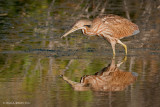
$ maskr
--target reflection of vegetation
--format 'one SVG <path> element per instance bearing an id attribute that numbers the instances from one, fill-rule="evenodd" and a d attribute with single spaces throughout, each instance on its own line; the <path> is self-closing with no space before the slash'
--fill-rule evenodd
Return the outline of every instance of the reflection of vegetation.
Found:
<path id="1" fill-rule="evenodd" d="M 149 18 L 152 14 L 151 15 L 152 11 L 158 11 L 156 7 L 156 0 L 154 4 L 148 1 L 136 1 L 136 2 L 132 0 L 130 1 L 123 0 L 105 1 L 102 0 L 98 1 L 94 0 L 90 1 L 91 0 L 84 1 L 86 0 L 80 0 L 79 2 L 71 1 L 73 2 L 68 1 L 58 0 L 41 0 L 37 2 L 36 0 L 32 1 L 32 0 L 7 0 L 2 2 L 2 14 L 7 13 L 8 15 L 9 16 L 1 17 L 3 21 L 0 25 L 0 27 L 4 33 L 9 33 L 9 36 L 7 38 L 1 37 L 3 39 L 12 39 L 19 38 L 19 39 L 14 41 L 14 43 L 9 46 L 7 46 L 7 49 L 26 50 L 32 46 L 32 45 L 36 45 L 38 42 L 37 48 L 44 47 L 50 47 L 52 45 L 53 48 L 58 47 L 66 47 L 70 46 L 72 48 L 77 48 L 77 44 L 83 42 L 81 41 L 86 41 L 91 44 L 92 40 L 89 41 L 84 38 L 80 38 L 80 36 L 76 35 L 76 38 L 70 38 L 65 40 L 67 41 L 61 41 L 57 38 L 63 34 L 61 30 L 59 29 L 68 29 L 63 26 L 71 26 L 73 23 L 73 21 L 83 17 L 90 18 L 94 17 L 100 14 L 109 13 L 117 14 L 128 18 L 132 20 L 137 21 L 134 19 L 146 17 L 144 26 L 146 29 L 147 27 L 145 24 L 149 23 L 150 24 Z M 147 35 L 144 35 L 143 38 L 144 40 L 147 39 Z M 137 11 L 131 7 L 134 7 L 140 11 Z M 156 18 L 155 24 L 156 23 L 157 23 L 159 19 Z M 87 45 L 80 45 L 83 47 L 87 46 L 88 44 L 87 42 Z M 153 6 L 155 10 L 152 10 L 151 6 Z M 26 43 L 28 46 L 23 45 Z M 51 39 L 53 40 L 54 38 L 54 41 L 50 41 Z M 2 47 L 2 51 L 4 46 Z M 155 12 L 152 13 L 156 14 Z M 153 31 L 154 33 L 154 30 L 150 30 Z M 69 21 L 72 20 L 71 22 Z M 22 35 L 27 35 L 25 36 Z"/>
<path id="2" fill-rule="evenodd" d="M 39 10 L 43 9 L 46 9 L 48 6 L 50 2 L 47 0 L 42 0 L 37 2 L 36 0 L 10 0 L 12 1 L 8 0 L 4 0 L 6 1 L 1 2 L 1 6 L 3 6 L 4 11 L 7 11 L 9 16 L 25 15 L 33 13 L 39 13 L 43 12 Z"/>

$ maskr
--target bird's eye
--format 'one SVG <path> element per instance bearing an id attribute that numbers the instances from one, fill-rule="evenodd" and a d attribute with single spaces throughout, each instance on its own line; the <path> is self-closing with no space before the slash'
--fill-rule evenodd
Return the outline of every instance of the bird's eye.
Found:
<path id="1" fill-rule="evenodd" d="M 91 25 L 85 25 L 83 26 L 91 27 Z"/>
<path id="2" fill-rule="evenodd" d="M 76 26 L 72 27 L 75 29 L 78 29 L 78 27 Z"/>

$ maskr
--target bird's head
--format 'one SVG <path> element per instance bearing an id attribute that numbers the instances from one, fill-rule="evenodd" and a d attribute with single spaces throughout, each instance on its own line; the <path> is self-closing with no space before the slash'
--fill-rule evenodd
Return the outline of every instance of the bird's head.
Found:
<path id="1" fill-rule="evenodd" d="M 76 22 L 72 28 L 61 37 L 61 38 L 65 37 L 71 33 L 75 31 L 80 29 L 84 29 L 87 25 L 91 25 L 93 23 L 91 21 L 87 20 L 80 20 Z"/>

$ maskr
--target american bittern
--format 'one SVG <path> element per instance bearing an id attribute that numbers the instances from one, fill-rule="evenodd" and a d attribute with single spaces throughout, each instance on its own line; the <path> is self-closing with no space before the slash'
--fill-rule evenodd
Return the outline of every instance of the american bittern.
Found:
<path id="1" fill-rule="evenodd" d="M 115 55 L 115 44 L 118 43 L 122 45 L 125 49 L 125 53 L 127 54 L 127 46 L 119 40 L 122 39 L 124 37 L 131 36 L 136 34 L 139 33 L 139 29 L 138 26 L 127 19 L 124 18 L 116 15 L 108 14 L 110 15 L 107 15 L 99 16 L 92 21 L 88 20 L 79 20 L 69 31 L 62 36 L 62 37 L 66 37 L 69 34 L 77 30 L 82 29 L 83 34 L 88 35 L 92 35 L 90 36 L 96 35 L 101 36 L 108 40 L 110 43 L 112 47 L 113 51 L 113 55 Z"/>
<path id="2" fill-rule="evenodd" d="M 90 75 L 86 75 L 82 77 L 81 78 L 80 82 L 75 82 L 67 78 L 66 76 L 62 75 L 61 75 L 65 81 L 69 83 L 74 89 L 74 90 L 81 91 L 86 91 L 92 89 L 90 90 L 97 91 L 122 91 L 132 83 L 134 83 L 134 81 L 136 81 L 138 74 L 134 72 L 126 72 L 120 69 L 119 68 L 122 63 L 126 60 L 126 56 L 125 59 L 121 62 L 117 64 L 115 64 L 115 59 L 113 58 L 111 63 L 106 67 L 104 67 L 101 71 L 94 73 L 96 74 Z"/>

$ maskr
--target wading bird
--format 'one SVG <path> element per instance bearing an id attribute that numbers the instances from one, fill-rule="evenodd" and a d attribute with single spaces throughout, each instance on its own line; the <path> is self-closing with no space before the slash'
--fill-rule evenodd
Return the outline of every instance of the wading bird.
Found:
<path id="1" fill-rule="evenodd" d="M 115 64 L 115 59 L 113 58 L 111 63 L 106 67 L 104 67 L 101 71 L 94 73 L 96 74 L 90 75 L 86 75 L 82 77 L 81 78 L 80 82 L 75 82 L 67 78 L 66 76 L 62 75 L 61 75 L 63 79 L 64 80 L 70 84 L 73 88 L 74 90 L 79 91 L 85 91 L 89 90 L 98 91 L 122 91 L 132 83 L 134 83 L 136 81 L 138 74 L 134 72 L 126 72 L 118 68 L 126 61 L 124 60 L 128 59 L 125 56 L 125 59 L 119 63 L 117 64 Z"/>
<path id="2" fill-rule="evenodd" d="M 96 35 L 101 36 L 109 41 L 112 47 L 113 51 L 113 55 L 115 55 L 115 44 L 118 43 L 120 44 L 124 47 L 126 55 L 127 53 L 127 46 L 119 40 L 122 39 L 124 37 L 131 36 L 136 34 L 139 33 L 139 29 L 138 26 L 127 19 L 124 18 L 116 15 L 110 14 L 109 15 L 105 15 L 99 16 L 92 21 L 88 20 L 80 20 L 77 22 L 75 24 L 69 31 L 64 34 L 61 38 L 65 37 L 69 34 L 77 30 L 81 29 L 83 33 L 83 34 L 92 36 Z"/>

